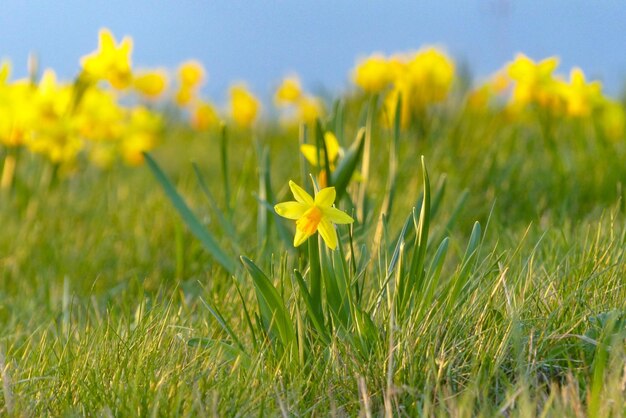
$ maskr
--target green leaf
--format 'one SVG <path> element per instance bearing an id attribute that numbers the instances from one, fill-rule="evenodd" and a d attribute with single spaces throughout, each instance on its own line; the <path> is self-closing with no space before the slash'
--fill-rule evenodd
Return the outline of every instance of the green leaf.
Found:
<path id="1" fill-rule="evenodd" d="M 190 230 L 201 242 L 205 248 L 220 265 L 231 274 L 235 273 L 236 267 L 236 263 L 219 245 L 213 236 L 202 224 L 187 205 L 165 174 L 154 160 L 148 153 L 143 153 L 149 167 L 165 192 L 167 196 L 181 216 L 183 220 Z"/>
<path id="2" fill-rule="evenodd" d="M 294 349 L 296 340 L 295 329 L 289 314 L 279 293 L 263 271 L 258 268 L 254 262 L 245 256 L 241 256 L 241 261 L 253 280 L 261 317 L 269 335 L 274 335 L 276 330 L 281 341 L 284 347 Z"/>
<path id="3" fill-rule="evenodd" d="M 473 267 L 475 264 L 474 262 L 478 247 L 480 243 L 481 235 L 481 227 L 479 222 L 475 222 L 472 231 L 461 265 L 461 269 L 453 280 L 452 283 L 453 286 L 450 295 L 450 303 L 458 305 L 464 299 L 461 297 L 462 291 L 466 284 L 472 272 Z"/>
<path id="4" fill-rule="evenodd" d="M 355 141 L 346 152 L 345 156 L 342 158 L 337 167 L 331 176 L 331 184 L 333 184 L 336 190 L 336 200 L 339 201 L 345 192 L 348 185 L 357 167 L 363 152 L 365 135 L 365 129 L 361 128 L 357 134 L 357 137 Z"/>
<path id="5" fill-rule="evenodd" d="M 201 171 L 195 161 L 192 165 L 197 180 L 200 187 L 207 199 L 211 208 L 218 218 L 219 224 L 223 227 L 225 232 L 227 233 L 233 244 L 235 251 L 239 252 L 238 237 L 235 229 L 232 223 L 226 217 L 217 204 L 217 202 L 214 197 L 205 181 Z"/>
<path id="6" fill-rule="evenodd" d="M 327 305 L 334 319 L 346 329 L 348 329 L 350 318 L 349 306 L 346 294 L 342 291 L 342 287 L 340 287 L 336 276 L 337 274 L 331 260 L 329 252 L 332 250 L 327 249 L 325 244 L 319 238 L 319 254 L 321 273 L 324 285 Z"/>
<path id="7" fill-rule="evenodd" d="M 329 343 L 330 339 L 328 330 L 325 325 L 323 316 L 316 310 L 314 302 L 308 290 L 305 282 L 300 272 L 295 269 L 294 275 L 298 284 L 302 298 L 305 304 L 307 316 L 310 320 L 316 330 L 325 343 Z"/>
<path id="8" fill-rule="evenodd" d="M 316 145 L 318 157 L 318 162 L 323 162 L 323 168 L 322 168 L 325 173 L 327 180 L 327 187 L 333 186 L 332 180 L 332 176 L 330 168 L 330 164 L 327 147 L 324 135 L 324 130 L 319 119 L 316 119 Z"/>
<path id="9" fill-rule="evenodd" d="M 210 304 L 204 299 L 200 298 L 201 301 L 211 314 L 217 321 L 220 326 L 229 336 L 237 345 L 242 352 L 246 352 L 245 351 L 244 347 L 240 340 L 226 321 L 221 314 L 218 309 Z"/>

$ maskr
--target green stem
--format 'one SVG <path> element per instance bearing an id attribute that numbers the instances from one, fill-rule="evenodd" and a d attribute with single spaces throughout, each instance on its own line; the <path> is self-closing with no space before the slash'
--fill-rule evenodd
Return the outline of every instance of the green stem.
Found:
<path id="1" fill-rule="evenodd" d="M 0 181 L 0 189 L 7 191 L 12 191 L 14 187 L 15 181 L 15 177 L 19 152 L 19 148 L 13 147 L 9 147 L 6 154 L 2 171 L 2 175 Z"/>
<path id="2" fill-rule="evenodd" d="M 223 183 L 225 198 L 226 213 L 231 217 L 231 199 L 230 184 L 228 172 L 229 172 L 228 165 L 228 155 L 227 136 L 227 132 L 226 125 L 222 123 L 220 133 L 220 149 L 221 163 Z"/>

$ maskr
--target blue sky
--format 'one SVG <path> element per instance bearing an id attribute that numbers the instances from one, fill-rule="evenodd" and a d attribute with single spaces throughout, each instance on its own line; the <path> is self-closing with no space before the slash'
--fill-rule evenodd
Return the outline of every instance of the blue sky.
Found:
<path id="1" fill-rule="evenodd" d="M 342 89 L 348 85 L 348 75 L 356 60 L 373 52 L 389 53 L 416 49 L 425 44 L 442 45 L 458 62 L 466 62 L 476 77 L 487 76 L 512 58 L 516 52 L 523 52 L 535 59 L 557 54 L 562 58 L 559 72 L 566 74 L 572 66 L 578 65 L 591 77 L 603 80 L 607 92 L 617 95 L 626 83 L 626 3 L 619 1 L 476 0 L 352 1 L 325 0 L 297 1 L 260 0 L 186 1 L 117 1 L 38 1 L 0 0 L 0 57 L 12 59 L 17 76 L 25 74 L 26 57 L 30 51 L 37 52 L 43 66 L 54 68 L 64 79 L 77 74 L 79 58 L 97 48 L 97 29 L 108 26 L 118 38 L 127 34 L 134 38 L 133 60 L 136 66 L 173 68 L 185 59 L 196 58 L 204 63 L 209 74 L 206 93 L 219 100 L 231 81 L 245 80 L 264 97 L 283 75 L 296 71 L 309 89 Z"/>

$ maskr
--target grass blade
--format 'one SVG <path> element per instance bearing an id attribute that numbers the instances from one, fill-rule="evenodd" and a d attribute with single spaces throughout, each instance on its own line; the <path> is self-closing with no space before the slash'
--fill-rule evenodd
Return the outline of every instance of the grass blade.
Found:
<path id="1" fill-rule="evenodd" d="M 266 275 L 254 262 L 245 256 L 241 256 L 241 261 L 251 277 L 253 281 L 259 306 L 261 317 L 269 335 L 276 334 L 272 331 L 276 330 L 284 348 L 288 348 L 295 349 L 295 344 L 296 338 L 295 329 L 289 314 L 279 293 Z"/>
<path id="2" fill-rule="evenodd" d="M 149 167 L 165 192 L 167 196 L 181 216 L 188 227 L 191 231 L 201 242 L 205 248 L 221 266 L 231 274 L 235 272 L 236 263 L 219 245 L 213 236 L 201 223 L 182 198 L 168 178 L 151 156 L 147 153 L 143 153 Z"/>

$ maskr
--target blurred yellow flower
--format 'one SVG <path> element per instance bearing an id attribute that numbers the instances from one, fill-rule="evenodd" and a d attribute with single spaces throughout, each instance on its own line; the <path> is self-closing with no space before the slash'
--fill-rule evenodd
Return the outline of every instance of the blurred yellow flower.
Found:
<path id="1" fill-rule="evenodd" d="M 192 109 L 191 120 L 191 124 L 194 129 L 198 131 L 206 131 L 215 126 L 219 123 L 219 118 L 214 108 L 210 103 L 201 101 L 195 105 L 196 106 Z"/>
<path id="2" fill-rule="evenodd" d="M 6 84 L 7 81 L 11 72 L 11 66 L 9 62 L 7 61 L 3 61 L 0 65 L 0 86 Z"/>
<path id="3" fill-rule="evenodd" d="M 406 127 L 413 121 L 424 117 L 424 112 L 430 105 L 441 102 L 447 98 L 452 88 L 455 78 L 455 64 L 443 51 L 433 47 L 429 47 L 412 54 L 394 55 L 387 62 L 387 72 L 392 87 L 385 97 L 384 102 L 385 111 L 383 121 L 387 126 L 391 126 L 395 117 L 396 108 L 398 97 L 402 96 L 401 119 L 401 126 Z"/>
<path id="4" fill-rule="evenodd" d="M 121 146 L 121 151 L 122 157 L 127 164 L 132 165 L 139 165 L 144 161 L 143 152 L 151 151 L 156 145 L 162 122 L 160 116 L 143 107 L 135 107 L 131 112 L 126 133 L 122 139 Z"/>
<path id="5" fill-rule="evenodd" d="M 58 83 L 54 71 L 48 69 L 44 71 L 41 80 L 37 86 L 32 99 L 31 105 L 35 111 L 31 128 L 31 136 L 27 145 L 30 151 L 42 154 L 56 164 L 72 165 L 80 152 L 84 147 L 84 141 L 80 136 L 70 112 L 74 93 L 71 85 Z"/>
<path id="6" fill-rule="evenodd" d="M 101 29 L 99 33 L 99 47 L 97 51 L 82 58 L 81 61 L 84 73 L 88 76 L 98 80 L 107 80 L 115 89 L 124 89 L 129 86 L 132 80 L 131 58 L 130 57 L 132 49 L 132 39 L 125 36 L 117 47 L 114 37 L 108 29 Z"/>
<path id="7" fill-rule="evenodd" d="M 568 115 L 575 117 L 585 117 L 590 115 L 594 106 L 599 103 L 602 98 L 601 88 L 603 87 L 599 81 L 594 81 L 587 84 L 583 71 L 576 67 L 571 70 L 569 84 L 563 83 L 562 92 L 566 105 L 566 111 Z"/>
<path id="8" fill-rule="evenodd" d="M 176 103 L 180 106 L 185 106 L 191 103 L 195 97 L 196 93 L 195 93 L 194 89 L 186 87 L 180 87 L 176 93 L 174 98 Z"/>
<path id="9" fill-rule="evenodd" d="M 257 98 L 242 84 L 238 84 L 230 87 L 230 104 L 232 117 L 237 124 L 243 127 L 250 127 L 255 121 L 257 119 L 260 108 L 260 104 Z"/>
<path id="10" fill-rule="evenodd" d="M 166 87 L 167 83 L 167 78 L 164 72 L 165 71 L 156 70 L 152 71 L 145 71 L 138 74 L 133 78 L 133 86 L 135 90 L 144 96 L 150 98 L 156 98 L 162 94 Z"/>
<path id="11" fill-rule="evenodd" d="M 309 96 L 304 96 L 298 100 L 296 104 L 298 113 L 298 117 L 300 121 L 308 123 L 313 123 L 317 119 L 321 117 L 323 113 L 323 107 L 321 101 L 317 98 Z"/>
<path id="12" fill-rule="evenodd" d="M 337 234 L 333 224 L 348 224 L 354 221 L 349 215 L 333 206 L 336 196 L 336 192 L 334 187 L 324 188 L 317 193 L 313 199 L 307 192 L 291 180 L 289 186 L 296 201 L 285 202 L 275 205 L 275 210 L 277 214 L 289 219 L 296 220 L 296 231 L 293 244 L 296 248 L 303 243 L 311 236 L 318 231 L 329 248 L 334 250 L 338 243 Z"/>
<path id="13" fill-rule="evenodd" d="M 467 96 L 466 104 L 469 109 L 480 112 L 488 110 L 492 99 L 499 94 L 501 94 L 509 87 L 510 80 L 504 71 L 498 71 L 487 80 L 486 82 L 470 91 Z"/>
<path id="14" fill-rule="evenodd" d="M 199 87 L 204 80 L 206 73 L 203 66 L 200 62 L 194 60 L 190 60 L 183 63 L 179 66 L 178 73 L 179 78 L 181 85 L 187 87 L 192 88 Z"/>
<path id="15" fill-rule="evenodd" d="M 92 141 L 116 141 L 121 137 L 124 131 L 126 122 L 124 109 L 117 103 L 115 95 L 110 91 L 91 87 L 83 95 L 79 106 L 75 111 L 73 118 L 80 135 Z"/>
<path id="16" fill-rule="evenodd" d="M 325 146 L 328 153 L 328 159 L 331 171 L 334 171 L 337 161 L 342 153 L 340 146 L 336 137 L 332 132 L 325 132 L 324 137 Z M 300 148 L 301 153 L 310 164 L 315 167 L 320 167 L 321 165 L 318 159 L 318 151 L 316 146 L 309 144 L 303 144 Z M 324 160 L 324 150 L 320 149 L 320 155 L 323 162 Z"/>
<path id="17" fill-rule="evenodd" d="M 35 123 L 37 115 L 37 111 L 36 107 L 32 105 L 35 93 L 35 89 L 30 82 L 26 80 L 15 82 L 4 86 L 0 85 L 0 143 L 10 147 L 18 147 L 26 144 L 32 139 L 32 128 Z"/>
<path id="18" fill-rule="evenodd" d="M 559 93 L 559 85 L 553 74 L 558 65 L 559 61 L 557 57 L 551 57 L 536 63 L 532 60 L 523 54 L 518 54 L 513 62 L 511 62 L 507 67 L 508 74 L 514 82 L 512 98 L 512 104 L 515 106 L 524 106 L 528 104 L 535 103 L 543 107 L 553 110 L 559 110 L 560 106 L 561 97 Z"/>
<path id="19" fill-rule="evenodd" d="M 277 106 L 284 106 L 296 104 L 302 96 L 302 91 L 301 87 L 300 82 L 297 76 L 291 76 L 285 78 L 277 89 L 275 93 L 274 100 Z"/>
<path id="20" fill-rule="evenodd" d="M 448 95 L 455 77 L 455 69 L 454 64 L 446 54 L 432 46 L 416 53 L 411 61 L 409 61 L 406 76 L 411 86 L 411 102 L 415 105 L 423 107 L 431 103 L 435 103 L 443 101 Z"/>
<path id="21" fill-rule="evenodd" d="M 179 85 L 176 93 L 175 94 L 175 101 L 180 106 L 186 106 L 193 102 L 197 95 L 198 90 L 204 81 L 206 76 L 206 73 L 202 64 L 194 60 L 189 60 L 180 65 L 177 72 Z"/>
<path id="22" fill-rule="evenodd" d="M 394 72 L 392 67 L 389 63 L 383 56 L 375 54 L 359 63 L 354 71 L 353 78 L 356 85 L 360 87 L 365 91 L 369 93 L 374 93 L 379 92 L 386 88 L 392 81 Z"/>

